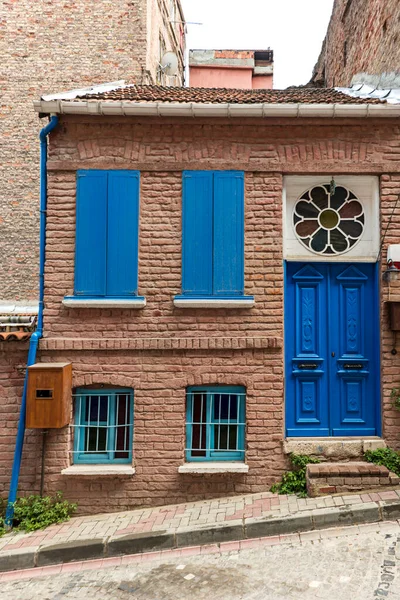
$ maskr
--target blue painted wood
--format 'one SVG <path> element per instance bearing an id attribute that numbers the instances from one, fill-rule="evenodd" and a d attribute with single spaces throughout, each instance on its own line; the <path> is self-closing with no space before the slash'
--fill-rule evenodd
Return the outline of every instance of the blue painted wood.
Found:
<path id="1" fill-rule="evenodd" d="M 107 245 L 107 297 L 122 296 L 133 296 L 137 294 L 138 282 L 138 246 L 139 224 L 139 172 L 135 171 L 108 171 L 108 222 Z"/>
<path id="2" fill-rule="evenodd" d="M 213 233 L 214 245 L 213 268 L 213 293 L 218 296 L 231 295 L 243 295 L 244 290 L 244 172 L 222 171 L 214 173 L 214 227 Z"/>
<path id="3" fill-rule="evenodd" d="M 212 270 L 213 240 L 212 236 L 213 228 L 213 171 L 184 171 L 183 176 L 182 238 L 182 293 L 186 295 L 198 294 L 207 296 L 212 295 Z"/>
<path id="4" fill-rule="evenodd" d="M 107 248 L 106 244 L 107 232 L 107 171 L 83 170 L 77 173 L 76 225 L 75 272 L 75 296 L 104 296 L 106 292 L 106 258 Z"/>
<path id="5" fill-rule="evenodd" d="M 331 330 L 331 345 L 336 355 L 330 358 L 332 374 L 331 378 L 330 395 L 337 398 L 338 402 L 331 402 L 330 411 L 331 426 L 333 435 L 377 435 L 376 408 L 378 401 L 375 382 L 379 375 L 379 361 L 376 357 L 375 346 L 379 346 L 379 334 L 378 307 L 375 303 L 376 270 L 374 263 L 347 266 L 342 264 L 332 265 L 330 276 L 332 304 L 335 308 L 337 325 Z M 349 364 L 357 368 L 349 369 Z"/>
<path id="6" fill-rule="evenodd" d="M 375 264 L 358 264 L 286 263 L 285 313 L 286 408 L 286 431 L 288 436 L 326 436 L 379 435 L 379 397 L 378 393 L 379 369 L 379 314 L 376 298 L 377 274 Z"/>
<path id="7" fill-rule="evenodd" d="M 326 322 L 327 285 L 326 281 L 327 267 L 319 264 L 307 265 L 296 263 L 286 263 L 285 317 L 286 392 L 286 420 L 287 436 L 323 436 L 329 434 L 328 408 L 326 402 L 328 387 L 326 372 L 327 359 L 326 336 L 327 320 Z"/>

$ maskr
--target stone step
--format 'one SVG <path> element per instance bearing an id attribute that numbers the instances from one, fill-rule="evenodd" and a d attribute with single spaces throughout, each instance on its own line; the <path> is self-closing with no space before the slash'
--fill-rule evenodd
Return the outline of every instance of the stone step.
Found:
<path id="1" fill-rule="evenodd" d="M 330 494 L 341 493 L 351 493 L 374 490 L 392 488 L 400 484 L 400 480 L 398 476 L 390 472 L 386 467 L 360 461 L 358 462 L 334 463 L 324 463 L 308 465 L 306 470 L 307 490 L 309 496 L 314 497 Z"/>

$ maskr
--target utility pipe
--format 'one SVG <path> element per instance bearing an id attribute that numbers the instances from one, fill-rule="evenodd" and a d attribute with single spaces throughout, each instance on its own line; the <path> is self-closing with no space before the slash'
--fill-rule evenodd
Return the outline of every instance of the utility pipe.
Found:
<path id="1" fill-rule="evenodd" d="M 39 297 L 38 318 L 36 331 L 32 335 L 30 340 L 27 363 L 27 367 L 35 364 L 38 344 L 43 334 L 44 283 L 45 250 L 46 232 L 47 185 L 47 136 L 57 125 L 59 120 L 57 116 L 52 115 L 49 123 L 41 131 L 39 135 L 40 141 L 40 218 L 39 273 Z M 24 381 L 14 456 L 8 500 L 5 519 L 5 525 L 8 530 L 12 528 L 14 512 L 14 505 L 17 495 L 20 470 L 25 430 L 28 369 L 26 370 Z"/>

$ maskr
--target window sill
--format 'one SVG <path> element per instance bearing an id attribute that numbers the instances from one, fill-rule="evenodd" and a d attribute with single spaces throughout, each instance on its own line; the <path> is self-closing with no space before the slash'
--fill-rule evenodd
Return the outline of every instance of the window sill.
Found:
<path id="1" fill-rule="evenodd" d="M 109 465 L 103 464 L 99 465 L 82 464 L 80 465 L 72 465 L 62 470 L 60 474 L 68 476 L 94 476 L 98 477 L 109 476 L 117 476 L 130 477 L 135 474 L 135 468 L 130 465 L 122 465 L 124 464 Z"/>
<path id="2" fill-rule="evenodd" d="M 62 301 L 63 305 L 69 308 L 117 308 L 140 309 L 146 307 L 146 298 L 138 296 L 137 297 L 121 299 L 105 298 L 87 298 L 72 296 L 66 296 Z"/>
<path id="3" fill-rule="evenodd" d="M 190 463 L 186 463 L 178 467 L 178 472 L 184 474 L 197 474 L 230 473 L 246 473 L 250 470 L 247 464 L 240 462 L 192 462 Z"/>
<path id="4" fill-rule="evenodd" d="M 220 297 L 222 298 L 193 298 L 185 296 L 175 296 L 173 300 L 174 306 L 178 308 L 207 308 L 205 309 L 216 308 L 241 309 L 252 308 L 255 304 L 254 296 L 247 296 L 226 298 Z"/>

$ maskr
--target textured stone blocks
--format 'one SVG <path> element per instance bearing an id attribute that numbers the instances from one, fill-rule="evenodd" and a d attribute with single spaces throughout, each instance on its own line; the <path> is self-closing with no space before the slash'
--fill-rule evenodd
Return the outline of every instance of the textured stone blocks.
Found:
<path id="1" fill-rule="evenodd" d="M 307 466 L 306 476 L 308 494 L 312 497 L 338 493 L 359 492 L 366 490 L 379 489 L 398 484 L 399 478 L 388 470 L 386 467 L 368 463 L 350 462 L 333 464 L 329 463 L 317 464 L 311 464 Z"/>

